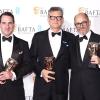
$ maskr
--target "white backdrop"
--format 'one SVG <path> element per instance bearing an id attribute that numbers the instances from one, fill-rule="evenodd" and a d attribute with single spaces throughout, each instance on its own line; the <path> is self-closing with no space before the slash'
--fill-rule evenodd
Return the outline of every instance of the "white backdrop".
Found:
<path id="1" fill-rule="evenodd" d="M 98 0 L 91 1 L 91 0 L 56 0 L 0 0 L 0 15 L 3 12 L 8 11 L 12 12 L 15 16 L 16 24 L 15 35 L 27 41 L 28 41 L 30 47 L 32 36 L 33 38 L 34 33 L 48 28 L 49 27 L 47 21 L 47 13 L 48 9 L 52 6 L 59 6 L 63 8 L 64 12 L 65 21 L 63 25 L 63 29 L 70 32 L 74 33 L 76 36 L 76 31 L 74 27 L 73 20 L 73 19 L 76 14 L 77 13 L 83 11 L 81 12 L 86 12 L 90 18 L 92 25 L 91 24 L 91 29 L 95 32 L 99 34 L 100 32 L 99 24 L 100 22 L 100 3 L 99 5 Z M 34 84 L 33 77 L 34 75 L 32 74 L 27 76 L 23 79 L 25 90 L 26 100 L 31 100 L 31 98 L 33 94 L 33 90 Z"/>

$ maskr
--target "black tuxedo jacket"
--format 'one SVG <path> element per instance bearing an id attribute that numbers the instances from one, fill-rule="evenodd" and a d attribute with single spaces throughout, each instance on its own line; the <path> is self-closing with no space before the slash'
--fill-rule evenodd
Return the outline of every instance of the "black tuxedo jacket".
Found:
<path id="1" fill-rule="evenodd" d="M 0 85 L 0 96 L 1 100 L 25 100 L 24 90 L 23 85 L 23 79 L 22 81 L 23 76 L 27 74 L 32 71 L 31 62 L 30 56 L 29 52 L 28 43 L 23 40 L 18 38 L 14 36 L 13 50 L 12 53 L 11 57 L 15 59 L 16 61 L 17 59 L 18 64 L 14 69 L 13 71 L 15 72 L 16 76 L 17 79 L 15 81 L 7 80 L 5 84 L 4 85 Z M 5 69 L 3 63 L 2 56 L 1 45 L 1 41 L 0 43 L 0 72 L 1 72 Z M 1 39 L 1 34 L 0 36 L 0 41 Z"/>
<path id="2" fill-rule="evenodd" d="M 71 62 L 70 58 L 73 52 L 73 48 L 75 46 L 73 46 L 75 41 L 73 40 L 75 39 L 74 35 L 71 34 L 67 32 L 63 31 L 62 32 L 62 36 L 61 45 L 57 58 L 55 58 L 54 63 L 54 68 L 53 66 L 55 73 L 55 82 L 56 92 L 61 94 L 66 93 L 67 96 L 68 82 L 68 67 L 70 67 L 70 60 Z M 48 86 L 46 82 L 45 82 L 43 78 L 40 77 L 40 76 L 42 69 L 44 69 L 45 65 L 44 67 L 44 57 L 54 56 L 53 55 L 52 51 L 49 41 L 48 34 L 48 30 L 44 30 L 46 31 L 39 32 L 35 34 L 33 38 L 32 43 L 30 50 L 31 55 L 33 63 L 34 63 L 34 70 L 36 74 L 35 87 L 35 89 L 36 91 L 40 90 L 47 91 L 47 86 Z M 39 92 L 35 92 L 37 93 Z M 50 83 L 51 85 L 51 82 Z"/>
<path id="3" fill-rule="evenodd" d="M 82 61 L 80 53 L 80 49 L 79 42 L 80 41 L 77 41 L 76 46 L 76 53 L 74 57 L 75 61 L 74 59 L 73 64 L 71 75 L 71 83 L 70 81 L 71 85 L 70 84 L 71 88 L 70 87 L 71 94 L 71 99 L 69 100 L 83 100 L 82 97 L 85 98 L 89 98 L 87 99 L 85 100 L 100 100 L 100 93 L 99 95 L 100 91 L 100 68 L 99 70 L 98 65 L 96 65 L 90 64 L 90 59 L 91 59 L 88 48 L 86 48 L 86 51 L 84 56 L 83 61 Z M 100 41 L 100 35 L 96 34 L 92 31 L 91 30 L 91 35 L 89 41 L 90 42 L 95 42 L 99 43 Z M 100 50 L 99 51 L 98 49 L 97 54 L 100 58 Z M 76 37 L 77 39 L 78 40 L 78 36 Z"/>

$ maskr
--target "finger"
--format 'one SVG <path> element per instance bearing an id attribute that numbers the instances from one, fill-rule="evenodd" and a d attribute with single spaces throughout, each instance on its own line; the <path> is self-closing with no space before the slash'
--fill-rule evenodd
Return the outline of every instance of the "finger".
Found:
<path id="1" fill-rule="evenodd" d="M 53 71 L 49 71 L 50 74 L 54 75 L 56 73 Z"/>
<path id="2" fill-rule="evenodd" d="M 44 79 L 47 83 L 51 81 L 47 78 Z"/>
<path id="3" fill-rule="evenodd" d="M 0 77 L 0 80 L 3 80 L 1 81 L 6 80 L 6 77 L 3 73 Z"/>
<path id="4" fill-rule="evenodd" d="M 0 81 L 0 84 L 5 84 L 6 81 Z"/>
<path id="5" fill-rule="evenodd" d="M 96 63 L 91 61 L 91 64 L 96 64 Z"/>
<path id="6" fill-rule="evenodd" d="M 49 76 L 48 75 L 48 79 L 55 80 L 55 77 Z"/>

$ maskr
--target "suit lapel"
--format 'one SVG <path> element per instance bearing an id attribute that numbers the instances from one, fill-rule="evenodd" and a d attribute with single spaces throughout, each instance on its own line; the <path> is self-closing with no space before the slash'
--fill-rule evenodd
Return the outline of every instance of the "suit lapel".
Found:
<path id="1" fill-rule="evenodd" d="M 15 59 L 15 60 L 19 60 L 18 59 L 22 52 L 20 48 L 20 45 L 18 39 L 14 36 L 13 48 L 11 57 Z M 2 54 L 1 49 L 1 40 L 0 42 L 0 70 L 2 70 L 4 65 L 3 64 Z M 0 36 L 0 41 L 1 39 L 1 34 Z"/>
<path id="2" fill-rule="evenodd" d="M 21 49 L 18 39 L 14 36 L 13 48 L 11 57 L 15 59 L 16 60 L 18 60 L 20 53 L 23 53 L 23 51 L 21 51 Z"/>
<path id="3" fill-rule="evenodd" d="M 77 54 L 78 63 L 81 64 L 82 62 L 81 54 L 80 49 L 79 38 L 79 34 L 77 37 L 76 35 L 77 40 L 78 40 L 76 44 L 76 48 Z"/>
<path id="4" fill-rule="evenodd" d="M 90 57 L 88 48 L 86 48 L 85 55 L 84 54 L 83 64 L 88 65 L 90 61 Z"/>
<path id="5" fill-rule="evenodd" d="M 62 30 L 62 35 L 61 44 L 57 57 L 58 58 L 64 51 L 64 50 L 68 45 L 68 40 L 67 42 L 66 37 L 63 31 Z"/>
<path id="6" fill-rule="evenodd" d="M 44 31 L 44 33 L 42 34 L 43 36 L 41 39 L 40 48 L 42 45 L 42 47 L 43 53 L 42 51 L 43 56 L 53 56 L 53 54 L 50 43 L 48 35 L 48 30 Z M 42 43 L 42 44 L 41 45 L 41 43 Z"/>
<path id="7" fill-rule="evenodd" d="M 83 62 L 83 63 L 88 64 L 89 64 L 90 60 L 90 56 L 88 48 L 88 44 L 87 45 L 87 46 L 84 57 Z M 95 40 L 93 40 L 94 36 L 93 37 L 94 33 L 92 31 L 91 34 L 90 38 L 88 42 L 89 43 L 90 42 Z"/>
<path id="8" fill-rule="evenodd" d="M 1 69 L 4 65 L 3 64 L 2 54 L 1 47 L 1 34 L 0 37 L 0 71 Z"/>
<path id="9" fill-rule="evenodd" d="M 79 39 L 79 35 L 77 36 L 76 37 L 78 41 L 77 42 L 79 43 L 76 43 L 76 47 L 77 53 L 78 64 L 81 66 L 85 64 L 86 65 L 88 65 L 89 61 L 90 58 L 88 49 L 86 47 L 86 49 L 83 60 L 82 61 L 80 49 Z"/>

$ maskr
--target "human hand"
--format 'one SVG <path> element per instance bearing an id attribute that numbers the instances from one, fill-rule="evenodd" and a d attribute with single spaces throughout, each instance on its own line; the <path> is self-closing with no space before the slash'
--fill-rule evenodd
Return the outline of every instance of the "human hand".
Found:
<path id="1" fill-rule="evenodd" d="M 6 81 L 1 81 L 0 79 L 0 84 L 5 84 Z"/>
<path id="2" fill-rule="evenodd" d="M 52 76 L 56 73 L 54 71 L 50 71 L 45 69 L 43 69 L 41 73 L 42 76 L 47 83 L 53 81 L 51 80 L 55 80 L 55 77 Z"/>
<path id="3" fill-rule="evenodd" d="M 2 71 L 0 74 L 0 84 L 3 84 L 7 81 L 5 80 L 12 79 L 13 75 L 11 71 Z"/>
<path id="4" fill-rule="evenodd" d="M 91 58 L 91 64 L 100 64 L 100 59 L 97 55 L 93 55 Z"/>

